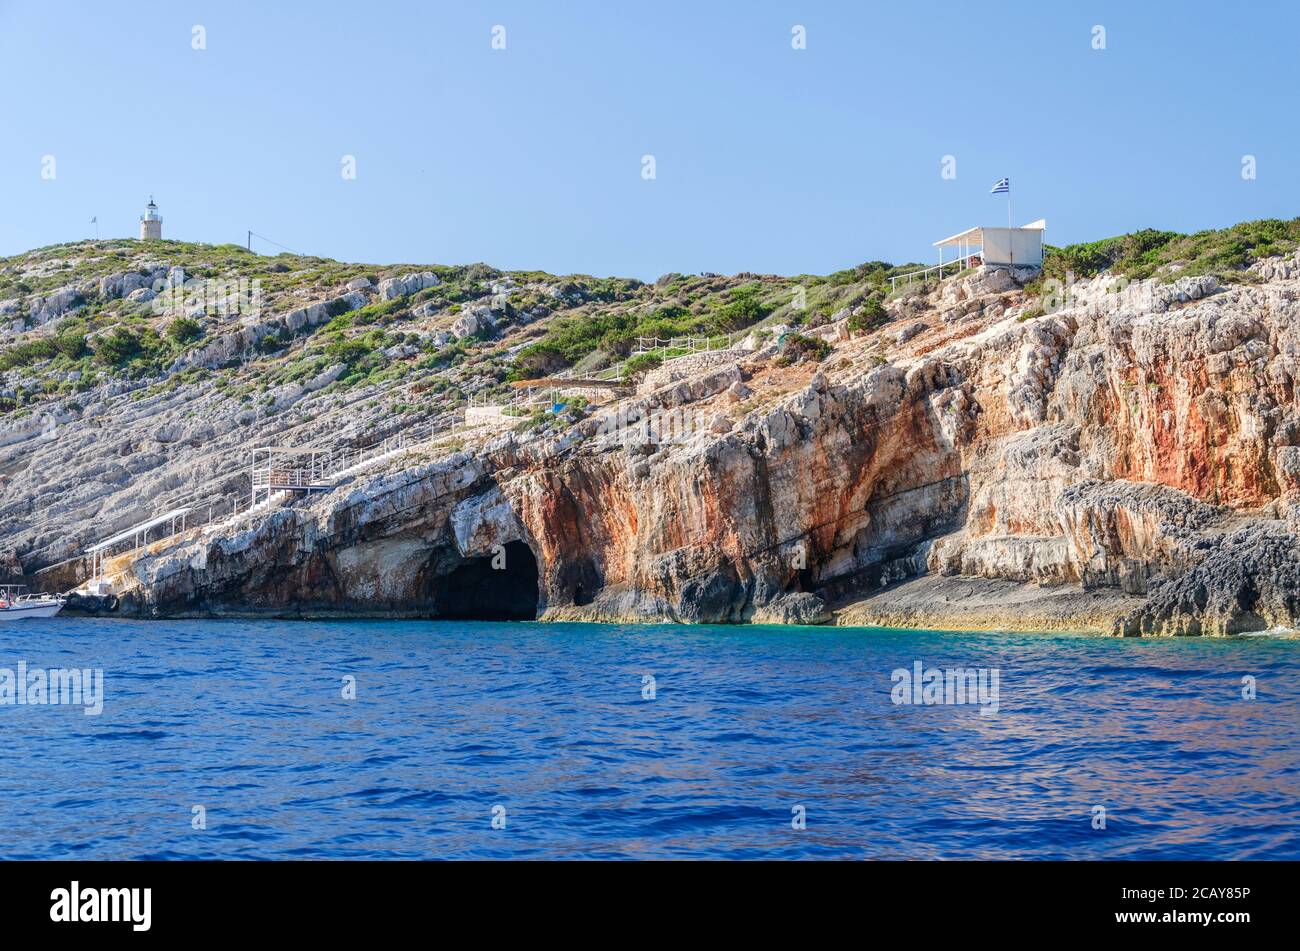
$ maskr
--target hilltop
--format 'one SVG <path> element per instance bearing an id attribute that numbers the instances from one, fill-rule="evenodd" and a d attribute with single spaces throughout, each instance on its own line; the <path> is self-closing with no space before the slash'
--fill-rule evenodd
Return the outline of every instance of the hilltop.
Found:
<path id="1" fill-rule="evenodd" d="M 1299 602 L 1292 507 L 1300 465 L 1300 425 L 1292 378 L 1300 221 L 1259 221 L 1190 236 L 1151 231 L 1049 251 L 1041 273 L 982 267 L 938 282 L 889 285 L 914 267 L 875 262 L 826 276 L 668 274 L 654 282 L 499 270 L 483 265 L 363 265 L 181 242 L 82 241 L 0 260 L 0 546 L 11 574 L 63 589 L 85 580 L 84 546 L 178 504 L 215 520 L 116 562 L 119 610 L 151 614 L 381 614 L 456 616 L 492 590 L 548 617 L 796 621 L 1011 626 L 1009 604 L 1026 626 L 1209 634 L 1294 622 Z M 249 491 L 248 450 L 255 445 L 355 448 L 409 436 L 368 468 L 349 469 L 334 490 L 236 513 Z M 565 394 L 559 412 L 510 409 L 518 381 L 563 376 L 610 381 L 608 391 Z M 463 429 L 469 402 L 507 408 L 492 429 Z M 522 574 L 484 575 L 483 560 L 507 550 Z M 689 422 L 669 439 L 643 423 L 671 411 Z"/>
<path id="2" fill-rule="evenodd" d="M 253 442 L 358 446 L 409 428 L 442 424 L 471 398 L 488 403 L 510 399 L 510 382 L 573 366 L 585 373 L 623 364 L 640 336 L 715 335 L 782 322 L 816 327 L 876 294 L 891 268 L 877 264 L 825 277 L 666 275 L 657 282 L 499 270 L 483 265 L 358 265 L 290 254 L 264 257 L 238 246 L 162 241 L 111 240 L 68 243 L 0 260 L 0 429 L 3 533 L 0 548 L 14 550 L 28 571 L 75 555 L 83 546 L 181 500 L 223 500 L 248 491 L 242 451 Z M 632 362 L 628 373 L 642 374 L 663 358 L 655 354 Z"/>

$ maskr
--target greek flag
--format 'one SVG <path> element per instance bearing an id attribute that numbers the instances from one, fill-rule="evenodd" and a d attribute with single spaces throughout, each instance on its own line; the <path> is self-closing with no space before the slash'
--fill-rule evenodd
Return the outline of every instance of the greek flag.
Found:
<path id="1" fill-rule="evenodd" d="M 991 190 L 991 194 L 1009 193 L 1009 178 L 1004 177 L 994 184 Z"/>

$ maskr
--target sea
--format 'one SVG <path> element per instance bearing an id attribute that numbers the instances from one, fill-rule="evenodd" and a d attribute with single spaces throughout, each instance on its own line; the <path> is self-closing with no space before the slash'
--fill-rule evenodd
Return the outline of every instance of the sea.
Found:
<path id="1" fill-rule="evenodd" d="M 1300 640 L 1281 635 L 1218 639 L 1128 639 L 1041 633 L 952 633 L 887 629 L 382 621 L 129 621 L 61 617 L 0 625 L 0 859 L 1300 859 Z"/>

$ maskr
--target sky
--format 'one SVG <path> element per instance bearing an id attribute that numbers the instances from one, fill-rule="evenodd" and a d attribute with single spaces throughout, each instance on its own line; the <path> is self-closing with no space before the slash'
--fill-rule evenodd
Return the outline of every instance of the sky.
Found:
<path id="1" fill-rule="evenodd" d="M 272 255 L 281 248 L 366 264 L 487 262 L 495 267 L 654 278 L 665 272 L 824 274 L 870 260 L 935 261 L 933 241 L 972 226 L 1006 224 L 1007 202 L 989 191 L 998 177 L 1009 176 L 1014 224 L 1045 217 L 1049 244 L 1089 241 L 1146 227 L 1192 232 L 1255 218 L 1300 215 L 1300 128 L 1293 103 L 1300 4 L 1262 1 L 1238 6 L 1204 2 L 857 2 L 754 0 L 355 2 L 77 2 L 0 0 L 0 79 L 6 92 L 0 127 L 0 255 L 93 236 L 133 236 L 150 194 L 160 204 L 165 238 L 243 244 L 254 230 L 253 249 Z"/>

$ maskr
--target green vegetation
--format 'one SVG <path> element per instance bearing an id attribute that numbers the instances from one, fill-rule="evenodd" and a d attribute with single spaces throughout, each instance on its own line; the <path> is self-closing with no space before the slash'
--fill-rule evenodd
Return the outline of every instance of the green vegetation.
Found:
<path id="1" fill-rule="evenodd" d="M 624 378 L 638 379 L 651 370 L 656 368 L 663 363 L 664 357 L 657 353 L 642 353 L 629 358 L 623 366 Z"/>
<path id="2" fill-rule="evenodd" d="M 347 301 L 341 299 L 332 301 L 327 311 L 332 319 L 324 326 L 328 330 L 335 330 L 353 326 L 361 326 L 379 323 L 391 323 L 398 315 L 409 307 L 409 301 L 400 297 L 387 301 L 377 301 L 354 310 L 349 307 Z"/>
<path id="3" fill-rule="evenodd" d="M 552 343 L 539 343 L 525 348 L 516 357 L 512 379 L 534 379 L 548 376 L 564 368 L 569 362 L 560 348 Z"/>
<path id="4" fill-rule="evenodd" d="M 75 364 L 87 354 L 84 322 L 72 322 L 62 328 L 55 338 L 41 337 L 16 344 L 0 353 L 0 372 L 18 368 L 25 368 L 49 360 L 59 369 L 65 369 Z"/>
<path id="5" fill-rule="evenodd" d="M 288 345 L 288 341 L 282 339 L 278 333 L 273 332 L 262 337 L 257 344 L 257 349 L 259 353 L 266 354 L 272 354 L 277 353 L 285 349 Z"/>
<path id="6" fill-rule="evenodd" d="M 712 332 L 728 332 L 745 329 L 765 317 L 774 309 L 761 301 L 762 284 L 749 284 L 730 291 L 728 301 L 716 309 Z"/>
<path id="7" fill-rule="evenodd" d="M 43 338 L 23 343 L 17 344 L 0 354 L 0 371 L 4 371 L 19 367 L 25 367 L 43 360 L 51 359 L 57 355 L 58 351 L 53 341 L 47 338 Z"/>
<path id="8" fill-rule="evenodd" d="M 926 266 L 918 263 L 893 264 L 882 261 L 870 261 L 849 269 L 838 271 L 824 277 L 803 275 L 796 279 L 799 284 L 809 286 L 828 284 L 833 287 L 841 287 L 857 284 L 864 284 L 879 288 L 886 288 L 890 278 L 921 269 Z"/>
<path id="9" fill-rule="evenodd" d="M 1225 229 L 1203 231 L 1190 235 L 1147 229 L 1095 242 L 1046 249 L 1042 277 L 1065 281 L 1068 272 L 1077 279 L 1086 278 L 1107 270 L 1131 279 L 1148 278 L 1172 264 L 1183 265 L 1168 277 L 1213 274 L 1226 281 L 1242 280 L 1244 270 L 1261 258 L 1293 252 L 1300 244 L 1300 218 L 1290 220 L 1266 219 L 1241 223 Z"/>
<path id="10" fill-rule="evenodd" d="M 140 339 L 135 333 L 124 327 L 120 327 L 109 336 L 100 341 L 95 357 L 96 361 L 103 365 L 112 367 L 121 366 L 128 362 L 140 353 L 142 349 Z"/>
<path id="11" fill-rule="evenodd" d="M 628 356 L 639 337 L 668 338 L 686 336 L 722 337 L 727 333 L 747 328 L 776 310 L 763 283 L 749 283 L 703 301 L 695 309 L 674 301 L 638 311 L 585 311 L 576 315 L 555 317 L 541 341 L 524 348 L 516 358 L 515 373 L 519 379 L 536 378 L 576 364 L 595 353 L 604 354 L 604 364 Z"/>
<path id="12" fill-rule="evenodd" d="M 101 367 L 130 378 L 137 378 L 162 372 L 167 363 L 178 353 L 181 347 L 173 341 L 164 339 L 152 326 L 135 323 L 118 325 L 110 334 L 99 339 L 94 351 L 93 362 Z"/>
<path id="13" fill-rule="evenodd" d="M 374 330 L 358 337 L 340 337 L 325 345 L 325 354 L 332 363 L 344 363 L 351 369 L 357 368 L 365 361 L 386 345 L 386 334 L 381 330 Z"/>
<path id="14" fill-rule="evenodd" d="M 58 353 L 70 361 L 78 360 L 88 353 L 85 335 L 74 327 L 61 331 L 54 341 L 55 347 Z"/>
<path id="15" fill-rule="evenodd" d="M 166 335 L 174 344 L 183 345 L 202 337 L 202 328 L 198 321 L 185 317 L 177 317 L 167 326 Z"/>
<path id="16" fill-rule="evenodd" d="M 882 299 L 879 295 L 873 294 L 861 306 L 857 311 L 850 316 L 847 322 L 847 327 L 851 333 L 858 333 L 869 332 L 882 326 L 889 321 L 889 316 Z"/>
<path id="17" fill-rule="evenodd" d="M 85 283 L 87 289 L 76 309 L 58 323 L 20 333 L 0 345 L 0 372 L 16 370 L 0 412 L 24 413 L 44 400 L 63 399 L 110 380 L 161 376 L 177 357 L 211 335 L 215 340 L 240 329 L 242 322 L 216 313 L 201 321 L 154 314 L 151 308 L 99 296 L 92 288 L 103 276 L 179 265 L 191 279 L 259 279 L 268 318 L 320 301 L 338 298 L 347 282 L 360 276 L 371 280 L 428 270 L 442 282 L 408 297 L 351 307 L 347 300 L 332 303 L 325 323 L 261 336 L 253 353 L 233 354 L 230 366 L 213 379 L 229 399 L 259 405 L 270 388 L 308 380 L 339 363 L 346 368 L 331 390 L 403 381 L 389 408 L 394 412 L 428 412 L 453 407 L 465 392 L 492 392 L 505 381 L 547 376 L 568 368 L 594 373 L 627 360 L 626 372 L 635 379 L 681 351 L 664 347 L 634 356 L 639 338 L 710 337 L 753 332 L 762 336 L 780 323 L 794 327 L 779 358 L 785 364 L 824 359 L 830 346 L 807 332 L 846 313 L 851 334 L 871 333 L 888 322 L 889 278 L 922 267 L 873 260 L 826 275 L 776 276 L 672 273 L 649 285 L 630 279 L 498 270 L 482 264 L 459 266 L 404 264 L 378 267 L 298 254 L 258 255 L 238 246 L 168 241 L 153 243 L 145 255 L 137 241 L 116 239 L 63 244 L 0 260 L 0 299 L 22 299 Z M 1259 259 L 1300 249 L 1300 219 L 1256 221 L 1190 235 L 1152 229 L 1063 248 L 1048 248 L 1042 276 L 1029 290 L 1040 290 L 1046 278 L 1086 278 L 1105 270 L 1130 278 L 1213 274 L 1226 281 L 1250 281 L 1249 266 Z M 498 331 L 437 347 L 428 332 L 448 330 L 454 315 L 486 302 L 497 282 L 509 285 L 504 313 L 497 308 Z M 204 378 L 175 375 L 136 394 Z M 407 343 L 423 352 L 389 358 L 382 351 Z M 1040 311 L 1032 300 L 1019 319 L 1030 319 Z M 20 319 L 28 308 L 21 305 L 9 320 Z M 916 294 L 916 283 L 899 294 Z"/>
<path id="18" fill-rule="evenodd" d="M 819 362 L 823 360 L 830 354 L 832 347 L 827 341 L 797 333 L 790 333 L 783 339 L 780 361 L 786 365 L 798 364 L 808 360 Z"/>

